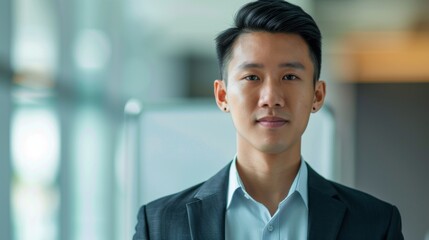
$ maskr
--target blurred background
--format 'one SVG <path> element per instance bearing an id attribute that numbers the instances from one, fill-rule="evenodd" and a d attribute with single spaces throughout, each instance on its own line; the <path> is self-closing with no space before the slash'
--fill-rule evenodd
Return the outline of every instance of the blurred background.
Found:
<path id="1" fill-rule="evenodd" d="M 218 112 L 213 99 L 212 81 L 219 77 L 214 45 L 215 35 L 230 26 L 235 12 L 247 1 L 237 0 L 164 0 L 150 1 L 124 0 L 60 1 L 44 0 L 0 0 L 0 239 L 11 240 L 86 240 L 109 240 L 130 239 L 133 233 L 138 207 L 154 198 L 208 178 L 234 157 L 233 129 L 227 115 Z M 310 129 L 319 129 L 306 137 L 303 156 L 326 177 L 364 191 L 398 206 L 402 215 L 405 239 L 429 239 L 429 1 L 425 0 L 347 0 L 294 0 L 314 17 L 323 32 L 322 79 L 327 81 L 327 101 L 323 111 L 312 116 Z M 192 166 L 199 170 L 198 176 L 189 176 L 185 166 Z M 175 179 L 180 183 L 168 188 Z M 193 156 L 195 162 L 186 161 Z"/>

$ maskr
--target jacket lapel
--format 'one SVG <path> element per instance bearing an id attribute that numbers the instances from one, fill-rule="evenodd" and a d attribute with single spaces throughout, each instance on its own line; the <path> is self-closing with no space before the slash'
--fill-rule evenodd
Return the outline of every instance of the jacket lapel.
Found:
<path id="1" fill-rule="evenodd" d="M 333 240 L 337 238 L 346 210 L 346 205 L 338 199 L 336 190 L 329 182 L 318 174 L 308 165 L 308 186 L 309 208 L 309 233 L 308 240 Z"/>
<path id="2" fill-rule="evenodd" d="M 219 240 L 224 239 L 225 233 L 225 222 L 226 200 L 228 184 L 228 179 L 230 164 L 229 164 L 218 173 L 202 185 L 192 201 L 187 204 L 188 220 L 192 239 Z"/>

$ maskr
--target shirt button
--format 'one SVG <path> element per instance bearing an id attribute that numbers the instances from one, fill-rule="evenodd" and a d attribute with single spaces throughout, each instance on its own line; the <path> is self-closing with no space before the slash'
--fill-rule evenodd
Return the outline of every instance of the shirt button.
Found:
<path id="1" fill-rule="evenodd" d="M 272 227 L 274 226 L 270 225 L 268 227 L 268 231 L 272 232 L 274 228 Z"/>

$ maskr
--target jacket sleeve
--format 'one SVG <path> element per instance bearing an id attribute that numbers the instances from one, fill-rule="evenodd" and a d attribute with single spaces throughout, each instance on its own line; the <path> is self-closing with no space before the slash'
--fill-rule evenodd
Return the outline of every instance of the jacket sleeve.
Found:
<path id="1" fill-rule="evenodd" d="M 138 220 L 137 226 L 136 224 L 135 231 L 136 231 L 133 237 L 133 240 L 149 240 L 148 231 L 147 220 L 146 207 L 145 205 L 140 208 L 137 218 Z"/>
<path id="2" fill-rule="evenodd" d="M 388 229 L 387 231 L 386 240 L 403 240 L 404 238 L 402 232 L 402 228 L 401 217 L 397 207 L 396 206 L 392 206 L 392 212 L 390 220 L 390 224 Z"/>

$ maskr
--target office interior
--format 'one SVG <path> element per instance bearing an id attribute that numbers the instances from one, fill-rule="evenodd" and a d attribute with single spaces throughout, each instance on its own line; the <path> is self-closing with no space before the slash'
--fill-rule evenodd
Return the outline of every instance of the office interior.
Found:
<path id="1" fill-rule="evenodd" d="M 202 107 L 204 111 L 216 108 L 213 98 L 212 81 L 220 77 L 213 43 L 216 34 L 231 25 L 235 10 L 248 1 L 238 0 L 141 0 L 44 1 L 24 0 L 0 0 L 0 239 L 21 240 L 98 240 L 130 239 L 135 225 L 138 206 L 145 203 L 145 198 L 138 194 L 142 187 L 140 172 L 136 167 L 142 160 L 142 129 L 150 128 L 142 119 L 143 113 L 163 109 L 191 109 Z M 332 0 L 293 0 L 315 18 L 323 34 L 322 79 L 327 82 L 327 97 L 325 109 L 329 114 L 327 126 L 333 126 L 331 159 L 323 167 L 330 170 L 325 177 L 369 193 L 397 206 L 401 213 L 405 239 L 429 240 L 429 59 L 429 0 L 366 0 L 354 1 Z M 174 176 L 176 169 L 167 167 L 162 174 Z M 170 153 L 193 150 L 191 145 L 189 149 L 167 149 Z M 220 159 L 219 166 L 231 160 L 233 152 L 229 159 Z M 167 150 L 160 147 L 159 154 Z"/>

